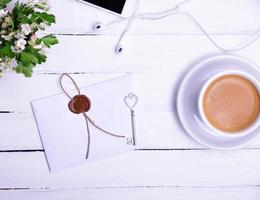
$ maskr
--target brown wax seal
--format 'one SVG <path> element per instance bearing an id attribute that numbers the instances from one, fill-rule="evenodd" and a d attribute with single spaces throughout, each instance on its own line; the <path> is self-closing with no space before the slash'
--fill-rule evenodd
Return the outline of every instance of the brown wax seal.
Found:
<path id="1" fill-rule="evenodd" d="M 74 114 L 78 114 L 86 112 L 90 110 L 91 104 L 90 100 L 87 96 L 83 95 L 77 95 L 73 97 L 69 103 L 68 106 L 71 112 L 76 113 Z"/>

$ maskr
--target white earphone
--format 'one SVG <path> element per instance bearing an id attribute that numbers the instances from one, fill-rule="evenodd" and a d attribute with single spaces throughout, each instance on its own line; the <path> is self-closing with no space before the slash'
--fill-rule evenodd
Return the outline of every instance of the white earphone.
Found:
<path id="1" fill-rule="evenodd" d="M 104 27 L 104 25 L 101 24 L 103 23 L 97 22 L 93 25 L 93 30 L 96 31 L 100 31 L 105 29 L 103 28 L 108 28 L 108 27 L 107 23 Z M 123 50 L 123 46 L 121 44 L 121 40 L 118 40 L 117 44 L 115 48 L 115 53 L 120 54 L 121 54 Z M 120 38 L 122 38 L 121 36 Z"/>
<path id="2" fill-rule="evenodd" d="M 100 22 L 96 22 L 93 26 L 93 30 L 96 31 L 100 31 L 109 28 L 114 25 L 118 24 L 122 22 L 127 21 L 127 25 L 121 33 L 114 49 L 116 54 L 122 54 L 123 50 L 123 44 L 122 44 L 124 37 L 130 28 L 134 20 L 134 19 L 147 20 L 157 20 L 165 18 L 174 15 L 182 15 L 191 19 L 193 22 L 207 38 L 213 45 L 221 51 L 224 52 L 233 52 L 241 50 L 247 47 L 253 43 L 258 39 L 260 38 L 260 30 L 258 30 L 254 36 L 248 40 L 234 48 L 228 49 L 226 49 L 217 44 L 213 38 L 210 35 L 200 24 L 193 16 L 188 13 L 179 11 L 177 10 L 194 0 L 186 0 L 167 10 L 155 13 L 148 13 L 136 14 L 139 6 L 140 0 L 136 0 L 136 3 L 131 16 L 127 18 L 123 17 L 118 20 L 109 22 L 108 24 L 103 24 Z"/>
<path id="3" fill-rule="evenodd" d="M 99 31 L 102 27 L 102 23 L 100 22 L 95 22 L 97 23 L 93 24 L 93 30 L 95 31 Z"/>
<path id="4" fill-rule="evenodd" d="M 109 27 L 127 20 L 127 24 L 126 26 L 120 35 L 120 36 L 116 44 L 115 49 L 114 49 L 116 54 L 121 54 L 123 52 L 123 48 L 122 41 L 125 35 L 128 31 L 130 28 L 133 21 L 138 10 L 139 5 L 140 1 L 141 0 L 136 0 L 135 6 L 133 10 L 133 12 L 130 17 L 126 18 L 122 17 L 121 20 L 113 21 L 107 24 L 103 25 L 102 24 L 101 22 L 96 22 L 93 26 L 94 31 L 104 30 L 105 29 L 109 28 Z"/>

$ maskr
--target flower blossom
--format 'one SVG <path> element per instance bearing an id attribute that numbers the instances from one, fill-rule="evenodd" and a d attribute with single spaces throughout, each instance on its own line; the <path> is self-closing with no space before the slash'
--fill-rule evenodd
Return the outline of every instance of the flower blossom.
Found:
<path id="1" fill-rule="evenodd" d="M 23 39 L 26 38 L 25 34 L 23 33 L 24 32 L 18 31 L 15 36 L 15 38 L 19 39 Z"/>
<path id="2" fill-rule="evenodd" d="M 25 48 L 26 43 L 27 45 L 27 41 L 23 39 L 18 39 L 15 43 L 17 49 L 24 50 Z"/>
<path id="3" fill-rule="evenodd" d="M 0 19 L 4 17 L 8 14 L 8 13 L 9 12 L 4 9 L 0 9 Z"/>
<path id="4" fill-rule="evenodd" d="M 13 69 L 17 66 L 17 63 L 15 59 L 13 58 L 3 58 L 5 59 L 1 59 L 0 62 L 0 76 L 1 78 L 1 74 L 4 72 L 9 71 Z"/>
<path id="5" fill-rule="evenodd" d="M 25 35 L 29 35 L 32 31 L 30 25 L 28 24 L 22 24 L 21 27 L 21 32 L 25 34 Z"/>
<path id="6" fill-rule="evenodd" d="M 12 40 L 15 33 L 13 32 L 11 33 L 10 33 L 7 35 L 1 35 L 1 37 L 7 41 L 11 41 Z"/>

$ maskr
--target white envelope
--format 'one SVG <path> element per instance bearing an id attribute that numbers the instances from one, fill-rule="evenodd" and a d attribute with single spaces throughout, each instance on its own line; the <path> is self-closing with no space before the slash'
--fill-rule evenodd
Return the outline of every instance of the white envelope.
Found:
<path id="1" fill-rule="evenodd" d="M 55 171 L 64 169 L 91 161 L 103 158 L 128 151 L 136 147 L 130 142 L 133 135 L 133 129 L 130 108 L 126 105 L 124 98 L 130 93 L 134 93 L 138 98 L 138 93 L 134 85 L 134 78 L 130 75 L 80 88 L 81 93 L 89 97 L 91 104 L 91 109 L 86 113 L 94 122 L 105 130 L 120 135 L 124 135 L 126 138 L 119 138 L 111 136 L 99 130 L 89 123 L 91 140 L 90 147 L 89 158 L 86 160 L 87 144 L 87 131 L 85 119 L 82 114 L 74 114 L 69 110 L 68 105 L 70 99 L 63 93 L 32 101 L 32 107 L 45 152 L 50 171 Z M 134 108 L 135 114 L 135 120 L 136 134 L 145 132 L 145 125 L 142 115 L 139 111 L 141 100 L 139 97 L 138 102 Z M 68 92 L 71 94 L 77 95 L 76 90 Z M 130 98 L 129 103 L 133 103 Z"/>

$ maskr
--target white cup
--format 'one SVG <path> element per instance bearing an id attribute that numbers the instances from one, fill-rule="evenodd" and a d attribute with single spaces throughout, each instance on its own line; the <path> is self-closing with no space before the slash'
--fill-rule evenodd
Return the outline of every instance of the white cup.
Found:
<path id="1" fill-rule="evenodd" d="M 253 83 L 259 94 L 260 88 L 260 84 L 258 80 L 257 80 L 252 76 L 244 72 L 227 70 L 216 74 L 209 78 L 203 85 L 199 94 L 198 101 L 198 108 L 200 116 L 205 125 L 210 129 L 212 134 L 219 136 L 232 137 L 239 137 L 244 136 L 249 134 L 257 128 L 260 124 L 260 117 L 259 113 L 257 118 L 251 125 L 246 128 L 236 132 L 226 132 L 215 127 L 209 122 L 204 112 L 203 107 L 203 99 L 206 91 L 208 87 L 212 82 L 221 77 L 227 75 L 238 75 L 245 78 Z"/>

